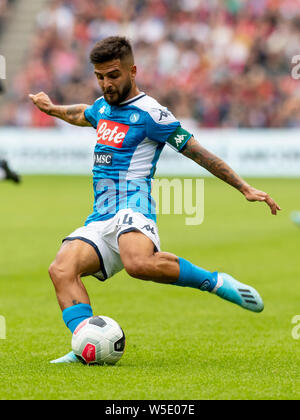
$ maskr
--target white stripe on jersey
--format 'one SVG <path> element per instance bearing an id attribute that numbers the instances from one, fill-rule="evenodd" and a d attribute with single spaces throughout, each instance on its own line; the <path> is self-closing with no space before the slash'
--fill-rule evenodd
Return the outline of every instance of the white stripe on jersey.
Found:
<path id="1" fill-rule="evenodd" d="M 153 160 L 155 156 L 156 151 L 159 145 L 158 143 L 147 138 L 145 138 L 138 146 L 132 156 L 128 170 L 128 173 L 125 179 L 129 180 L 143 178 L 147 178 L 151 173 L 153 166 Z"/>

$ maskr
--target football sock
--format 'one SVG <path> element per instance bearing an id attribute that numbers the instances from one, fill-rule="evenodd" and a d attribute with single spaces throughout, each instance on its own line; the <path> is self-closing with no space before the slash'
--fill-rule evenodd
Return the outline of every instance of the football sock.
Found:
<path id="1" fill-rule="evenodd" d="M 91 306 L 88 304 L 84 304 L 80 303 L 80 304 L 72 306 L 63 310 L 63 319 L 66 325 L 70 330 L 72 334 L 80 323 L 86 319 L 91 317 L 93 316 L 93 312 Z"/>
<path id="2" fill-rule="evenodd" d="M 177 282 L 172 284 L 174 285 L 184 287 L 189 287 L 211 292 L 215 287 L 217 283 L 217 272 L 210 272 L 199 267 L 182 258 L 179 258 L 180 272 L 179 278 Z"/>

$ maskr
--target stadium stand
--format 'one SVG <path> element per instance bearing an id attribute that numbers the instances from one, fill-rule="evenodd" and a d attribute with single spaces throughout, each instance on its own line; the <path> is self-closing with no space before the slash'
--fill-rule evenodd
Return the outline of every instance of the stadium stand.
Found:
<path id="1" fill-rule="evenodd" d="M 300 53 L 299 41 L 300 31 L 300 10 L 298 0 L 88 0 L 51 0 L 37 17 L 35 35 L 23 66 L 14 81 L 10 98 L 1 111 L 0 122 L 5 125 L 18 126 L 51 127 L 58 122 L 36 110 L 27 100 L 28 92 L 46 91 L 55 102 L 66 104 L 82 102 L 91 103 L 100 95 L 88 58 L 89 52 L 95 42 L 107 36 L 119 34 L 128 36 L 133 42 L 138 69 L 138 85 L 168 107 L 180 118 L 192 118 L 197 120 L 201 127 L 240 127 L 255 128 L 300 126 L 300 116 L 298 112 L 290 114 L 284 111 L 283 105 L 287 99 L 300 95 L 300 83 L 291 77 L 291 58 Z"/>

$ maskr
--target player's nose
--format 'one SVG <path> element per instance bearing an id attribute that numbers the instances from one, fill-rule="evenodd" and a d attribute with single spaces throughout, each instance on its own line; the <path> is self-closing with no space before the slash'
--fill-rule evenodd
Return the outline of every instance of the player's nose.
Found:
<path id="1" fill-rule="evenodd" d="M 112 83 L 110 79 L 106 78 L 105 77 L 102 83 L 102 85 L 104 92 L 109 91 L 112 87 Z"/>

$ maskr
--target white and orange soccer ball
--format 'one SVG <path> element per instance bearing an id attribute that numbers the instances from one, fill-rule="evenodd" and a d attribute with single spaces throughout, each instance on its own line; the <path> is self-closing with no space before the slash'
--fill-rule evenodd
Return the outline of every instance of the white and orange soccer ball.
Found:
<path id="1" fill-rule="evenodd" d="M 95 316 L 85 320 L 78 325 L 72 336 L 72 349 L 76 356 L 82 363 L 90 365 L 95 364 L 103 365 L 104 364 L 114 364 L 118 362 L 124 353 L 125 349 L 125 336 L 123 331 L 119 324 L 114 320 L 106 316 Z"/>

